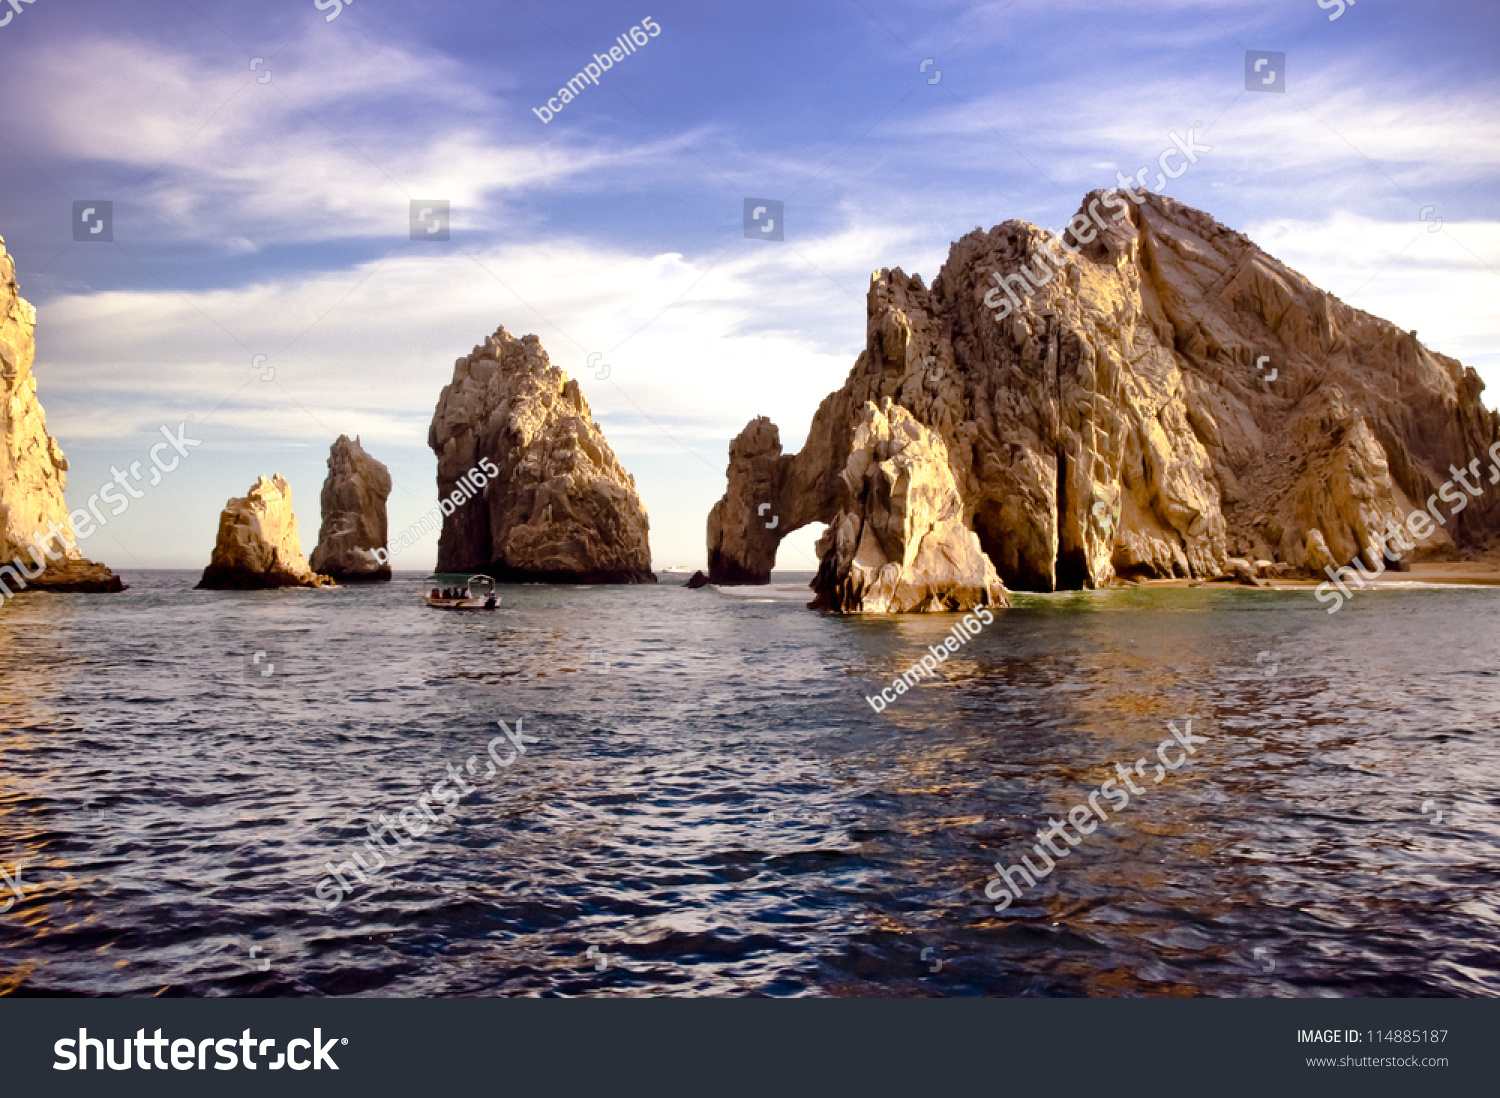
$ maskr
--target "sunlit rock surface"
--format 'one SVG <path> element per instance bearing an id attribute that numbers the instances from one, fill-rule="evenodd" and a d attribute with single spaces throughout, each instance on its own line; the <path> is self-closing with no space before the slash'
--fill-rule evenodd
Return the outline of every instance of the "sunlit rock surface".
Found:
<path id="1" fill-rule="evenodd" d="M 817 545 L 821 566 L 812 586 L 817 593 L 813 607 L 847 613 L 882 613 L 922 611 L 964 611 L 983 606 L 1008 605 L 1007 595 L 991 563 L 981 550 L 977 536 L 965 525 L 963 506 L 942 440 L 887 397 L 880 408 L 867 402 L 859 418 L 841 483 L 839 510 Z"/>
<path id="2" fill-rule="evenodd" d="M 1060 240 L 1021 220 L 970 233 L 955 244 L 931 288 L 895 269 L 875 272 L 868 297 L 866 346 L 840 389 L 821 402 L 801 452 L 783 456 L 774 424 L 755 420 L 732 446 L 727 491 L 709 519 L 710 579 L 718 583 L 766 583 L 780 538 L 809 522 L 834 523 L 840 512 L 840 485 L 866 404 L 891 399 L 946 447 L 966 525 L 1009 589 L 1045 590 L 1099 587 L 1114 578 L 1212 578 L 1225 574 L 1231 557 L 1268 561 L 1286 574 L 1312 574 L 1347 561 L 1382 536 L 1388 524 L 1429 503 L 1459 468 L 1489 469 L 1498 420 L 1481 402 L 1482 383 L 1474 371 L 1421 345 L 1415 335 L 1343 303 L 1208 215 L 1161 196 L 1100 190 L 1089 195 Z M 1415 556 L 1477 551 L 1500 529 L 1500 488 L 1488 488 L 1455 515 L 1450 501 L 1433 505 L 1447 518 L 1412 550 Z M 753 521 L 760 506 L 780 519 L 773 530 Z"/>
<path id="3" fill-rule="evenodd" d="M 330 578 L 314 573 L 302 552 L 288 483 L 278 473 L 271 478 L 260 477 L 245 497 L 229 499 L 221 515 L 217 538 L 212 557 L 197 587 L 213 589 L 259 589 L 298 586 L 314 587 L 331 585 Z"/>

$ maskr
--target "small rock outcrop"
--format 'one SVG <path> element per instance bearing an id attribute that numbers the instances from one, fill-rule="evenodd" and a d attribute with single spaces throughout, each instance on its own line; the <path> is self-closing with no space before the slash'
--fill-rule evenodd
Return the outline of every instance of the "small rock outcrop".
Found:
<path id="1" fill-rule="evenodd" d="M 1226 570 L 1223 576 L 1219 577 L 1221 580 L 1230 581 L 1246 586 L 1265 586 L 1264 581 L 1260 578 L 1254 566 L 1248 561 L 1242 558 L 1233 557 L 1226 560 Z"/>
<path id="2" fill-rule="evenodd" d="M 13 262 L 0 238 L 0 558 L 0 589 L 12 594 L 27 589 L 79 592 L 118 592 L 125 586 L 108 567 L 84 559 L 76 546 L 64 493 L 68 464 L 56 440 L 47 433 L 45 415 L 37 397 L 33 371 L 35 310 L 20 294 Z"/>
<path id="3" fill-rule="evenodd" d="M 222 512 L 215 548 L 197 588 L 247 590 L 300 586 L 313 587 L 332 586 L 332 580 L 313 571 L 302 552 L 288 483 L 278 473 L 271 478 L 260 477 L 245 497 L 230 499 Z"/>
<path id="4" fill-rule="evenodd" d="M 867 402 L 856 424 L 847 464 L 841 475 L 839 510 L 817 544 L 821 565 L 812 585 L 817 594 L 810 606 L 842 613 L 963 612 L 983 606 L 1008 606 L 1008 597 L 990 560 L 982 552 L 977 536 L 965 525 L 963 504 L 943 441 L 887 397 L 880 407 Z"/>
<path id="5" fill-rule="evenodd" d="M 708 577 L 700 570 L 694 572 L 684 586 L 688 589 L 695 590 L 709 585 Z"/>
<path id="6" fill-rule="evenodd" d="M 364 451 L 359 439 L 341 435 L 333 444 L 328 461 L 328 474 L 321 492 L 322 518 L 318 542 L 309 561 L 311 570 L 342 582 L 371 582 L 390 581 L 392 569 L 377 558 L 375 550 L 385 550 L 388 536 L 387 501 L 393 486 L 387 467 Z"/>
<path id="7" fill-rule="evenodd" d="M 958 240 L 931 286 L 894 268 L 875 272 L 868 295 L 866 345 L 841 388 L 821 402 L 800 453 L 783 456 L 774 423 L 756 419 L 732 444 L 727 491 L 708 519 L 710 581 L 766 584 L 779 540 L 807 523 L 841 521 L 841 483 L 867 403 L 891 399 L 945 446 L 967 527 L 1010 591 L 1100 588 L 1116 577 L 1209 579 L 1227 574 L 1230 558 L 1268 562 L 1278 575 L 1319 575 L 1366 552 L 1411 512 L 1426 508 L 1443 519 L 1405 558 L 1477 552 L 1500 532 L 1500 490 L 1485 485 L 1464 507 L 1451 480 L 1466 468 L 1476 480 L 1500 464 L 1500 419 L 1479 399 L 1484 386 L 1475 371 L 1420 344 L 1414 335 L 1338 300 L 1205 213 L 1149 192 L 1095 191 L 1058 236 L 1016 219 Z M 773 528 L 755 520 L 761 509 L 778 520 Z M 827 552 L 848 552 L 836 536 Z"/>
<path id="8" fill-rule="evenodd" d="M 439 497 L 454 504 L 445 510 L 436 571 L 485 573 L 500 581 L 601 584 L 657 582 L 650 561 L 648 518 L 632 478 L 619 463 L 593 418 L 578 384 L 551 363 L 535 334 L 516 339 L 502 327 L 455 365 L 453 378 L 440 395 L 429 433 L 429 444 L 437 456 Z M 467 488 L 482 460 L 489 480 L 477 496 Z"/>

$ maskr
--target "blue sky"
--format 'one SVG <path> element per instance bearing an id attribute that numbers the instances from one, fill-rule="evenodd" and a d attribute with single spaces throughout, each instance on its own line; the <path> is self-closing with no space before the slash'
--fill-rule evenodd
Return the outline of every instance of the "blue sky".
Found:
<path id="1" fill-rule="evenodd" d="M 656 566 L 703 565 L 705 515 L 722 492 L 728 442 L 753 415 L 771 415 L 789 451 L 799 446 L 818 400 L 841 384 L 865 340 L 864 296 L 871 270 L 896 265 L 930 279 L 959 235 L 1015 217 L 1057 228 L 1087 191 L 1151 164 L 1193 125 L 1208 150 L 1164 191 L 1235 227 L 1345 301 L 1417 331 L 1427 345 L 1464 360 L 1500 389 L 1500 64 L 1500 6 L 1478 0 L 1107 3 L 1101 1 L 578 4 L 348 1 L 332 21 L 309 0 L 35 1 L 0 28 L 0 225 L 26 297 L 38 307 L 38 392 L 69 462 L 72 506 L 188 416 L 201 448 L 83 548 L 119 569 L 206 565 L 223 502 L 274 471 L 292 481 L 305 551 L 313 549 L 327 449 L 339 433 L 355 434 L 392 469 L 391 530 L 400 531 L 436 502 L 427 424 L 455 360 L 497 327 L 539 335 L 554 361 L 579 381 L 648 506 Z M 662 31 L 543 124 L 533 110 L 647 15 Z M 746 196 L 785 201 L 785 242 L 745 240 L 741 222 Z M 74 200 L 114 203 L 113 243 L 72 241 Z M 1246 50 L 1286 52 L 1285 93 L 1246 91 Z M 411 200 L 451 202 L 450 241 L 410 240 Z M 784 542 L 779 567 L 812 568 L 813 529 Z M 432 565 L 434 542 L 401 556 L 407 568 Z"/>

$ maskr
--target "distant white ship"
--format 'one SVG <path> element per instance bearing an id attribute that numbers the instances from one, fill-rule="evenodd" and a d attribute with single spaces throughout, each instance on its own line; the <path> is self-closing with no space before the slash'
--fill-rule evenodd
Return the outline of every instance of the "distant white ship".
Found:
<path id="1" fill-rule="evenodd" d="M 691 574 L 698 570 L 690 567 L 680 566 L 674 566 L 661 570 L 666 574 Z"/>

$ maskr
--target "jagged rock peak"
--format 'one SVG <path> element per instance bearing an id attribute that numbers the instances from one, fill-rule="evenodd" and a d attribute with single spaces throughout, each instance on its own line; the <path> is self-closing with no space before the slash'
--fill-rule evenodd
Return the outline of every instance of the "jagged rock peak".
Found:
<path id="1" fill-rule="evenodd" d="M 313 572 L 301 549 L 289 484 L 279 473 L 270 478 L 260 476 L 245 497 L 231 498 L 223 509 L 212 558 L 197 587 L 209 589 L 261 589 L 297 586 L 316 587 L 332 585 L 331 578 Z"/>
<path id="2" fill-rule="evenodd" d="M 106 567 L 83 558 L 79 552 L 64 495 L 68 465 L 56 440 L 47 433 L 45 414 L 37 397 L 37 384 L 33 373 L 35 308 L 20 295 L 14 264 L 0 237 L 0 412 L 4 443 L 0 447 L 0 571 L 5 591 L 13 593 L 26 588 L 47 590 L 110 592 L 124 589 L 120 579 Z"/>
<path id="3" fill-rule="evenodd" d="M 930 288 L 896 268 L 876 271 L 868 294 L 867 343 L 843 387 L 822 401 L 801 453 L 776 458 L 768 476 L 769 451 L 731 458 L 730 489 L 710 520 L 711 579 L 743 572 L 757 578 L 775 548 L 739 534 L 730 520 L 748 483 L 756 486 L 781 518 L 773 542 L 810 521 L 831 522 L 838 512 L 838 489 L 863 405 L 889 398 L 942 440 L 948 451 L 968 524 L 1008 588 L 1031 590 L 1097 587 L 1116 577 L 1222 576 L 1231 557 L 1268 561 L 1305 574 L 1351 560 L 1398 517 L 1425 506 L 1456 469 L 1486 457 L 1500 430 L 1476 372 L 1421 345 L 1413 334 L 1345 304 L 1208 215 L 1159 195 L 1095 190 L 1057 238 L 1015 219 L 959 239 Z M 1417 555 L 1475 550 L 1500 530 L 1500 492 L 1488 492 L 1423 540 Z"/>
<path id="4" fill-rule="evenodd" d="M 516 339 L 502 327 L 455 365 L 453 378 L 440 395 L 429 434 L 429 444 L 437 455 L 439 496 L 457 505 L 444 518 L 438 553 L 439 572 L 484 572 L 504 582 L 655 583 L 650 564 L 647 516 L 631 475 L 621 466 L 593 418 L 578 384 L 551 363 L 535 334 Z M 469 489 L 482 460 L 490 480 L 477 495 Z"/>
<path id="5" fill-rule="evenodd" d="M 365 452 L 359 440 L 342 435 L 333 443 L 327 465 L 329 470 L 321 492 L 322 520 L 317 544 L 310 560 L 311 570 L 345 582 L 389 581 L 392 569 L 377 558 L 376 550 L 384 550 L 388 540 L 387 501 L 393 487 L 388 468 Z"/>

